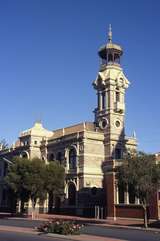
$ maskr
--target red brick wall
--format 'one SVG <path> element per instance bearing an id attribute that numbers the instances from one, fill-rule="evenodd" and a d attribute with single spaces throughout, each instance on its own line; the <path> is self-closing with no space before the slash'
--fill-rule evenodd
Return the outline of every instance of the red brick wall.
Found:
<path id="1" fill-rule="evenodd" d="M 139 218 L 143 219 L 144 216 L 143 212 L 143 208 L 141 206 L 135 205 L 115 205 L 116 209 L 116 216 L 118 217 L 135 218 Z M 157 205 L 156 207 L 154 203 L 153 204 L 153 205 L 149 207 L 149 218 L 154 219 L 158 219 L 158 214 Z"/>
<path id="2" fill-rule="evenodd" d="M 126 205 L 121 206 L 123 205 L 116 205 L 116 216 L 119 217 L 134 218 L 143 218 L 143 211 L 142 207 L 136 206 L 138 205 L 134 206 Z"/>
<path id="3" fill-rule="evenodd" d="M 156 193 L 154 193 L 150 201 L 149 206 L 149 212 L 150 218 L 157 219 L 158 219 L 158 192 Z"/>

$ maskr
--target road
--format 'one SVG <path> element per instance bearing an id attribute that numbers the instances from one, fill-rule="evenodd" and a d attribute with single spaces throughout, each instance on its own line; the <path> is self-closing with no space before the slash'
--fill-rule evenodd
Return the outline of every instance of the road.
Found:
<path id="1" fill-rule="evenodd" d="M 34 220 L 20 219 L 8 218 L 10 219 L 4 218 L 2 219 L 0 219 L 0 225 L 10 226 L 21 227 L 32 228 L 37 227 L 44 222 L 39 220 Z"/>
<path id="2" fill-rule="evenodd" d="M 91 235 L 105 237 L 119 239 L 133 241 L 160 241 L 160 233 L 149 232 L 141 230 L 126 229 L 122 229 L 115 227 L 114 228 L 110 227 L 106 227 L 90 225 L 88 225 L 83 228 L 82 233 L 85 234 L 89 234 Z M 52 239 L 46 237 L 42 236 L 38 236 L 25 234 L 21 234 L 19 233 L 17 234 L 9 232 L 0 232 L 0 241 L 31 241 L 29 240 L 36 241 L 42 241 L 40 240 L 46 241 L 50 240 Z M 43 222 L 38 220 L 34 221 L 30 220 L 14 219 L 0 219 L 0 225 L 19 227 L 23 227 L 28 228 L 40 226 L 39 225 Z M 51 240 L 59 240 L 57 239 L 53 239 Z"/>
<path id="3" fill-rule="evenodd" d="M 0 241 L 23 241 L 21 240 L 26 241 L 64 241 L 64 239 L 60 239 L 48 237 L 41 235 L 27 234 L 12 232 L 0 231 Z"/>
<path id="4" fill-rule="evenodd" d="M 141 230 L 125 229 L 118 228 L 116 227 L 112 228 L 108 227 L 92 226 L 87 226 L 83 231 L 83 233 L 93 235 L 113 238 L 126 240 L 133 241 L 160 241 L 160 233 L 155 233 Z"/>

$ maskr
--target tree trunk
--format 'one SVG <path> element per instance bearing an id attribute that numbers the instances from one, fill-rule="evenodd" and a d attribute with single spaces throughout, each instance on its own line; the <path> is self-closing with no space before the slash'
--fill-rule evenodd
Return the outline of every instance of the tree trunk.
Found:
<path id="1" fill-rule="evenodd" d="M 32 220 L 35 219 L 35 211 L 36 201 L 33 199 L 31 200 L 32 204 Z"/>
<path id="2" fill-rule="evenodd" d="M 146 205 L 143 205 L 144 215 L 144 227 L 147 228 L 148 228 L 148 224 L 147 213 L 147 209 Z"/>

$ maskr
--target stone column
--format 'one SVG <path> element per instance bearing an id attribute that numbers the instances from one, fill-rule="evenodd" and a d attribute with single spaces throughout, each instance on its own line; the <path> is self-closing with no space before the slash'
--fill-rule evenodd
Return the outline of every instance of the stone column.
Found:
<path id="1" fill-rule="evenodd" d="M 115 187 L 116 193 L 116 204 L 119 204 L 119 193 L 118 186 L 117 183 Z"/>
<path id="2" fill-rule="evenodd" d="M 69 169 L 69 151 L 66 147 L 65 149 L 65 155 L 64 153 L 65 157 L 65 167 L 67 173 Z"/>

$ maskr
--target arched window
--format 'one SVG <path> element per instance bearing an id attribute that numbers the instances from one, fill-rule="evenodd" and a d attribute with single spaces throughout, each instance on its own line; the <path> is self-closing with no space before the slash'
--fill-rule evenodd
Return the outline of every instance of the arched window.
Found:
<path id="1" fill-rule="evenodd" d="M 120 93 L 119 88 L 116 88 L 115 96 L 116 102 L 120 102 Z"/>
<path id="2" fill-rule="evenodd" d="M 115 159 L 117 159 L 117 160 L 122 158 L 122 150 L 119 148 L 115 148 Z"/>
<path id="3" fill-rule="evenodd" d="M 119 54 L 114 54 L 114 62 L 120 64 L 120 58 Z"/>
<path id="4" fill-rule="evenodd" d="M 71 169 L 75 169 L 77 165 L 76 160 L 77 154 L 75 148 L 71 148 L 69 152 L 69 168 Z"/>
<path id="5" fill-rule="evenodd" d="M 108 62 L 113 62 L 113 57 L 111 53 L 109 53 L 108 56 Z"/>
<path id="6" fill-rule="evenodd" d="M 74 183 L 72 182 L 68 184 L 68 204 L 71 205 L 75 205 L 76 203 L 76 187 Z"/>
<path id="7" fill-rule="evenodd" d="M 102 109 L 105 109 L 106 107 L 106 97 L 105 92 L 102 92 Z"/>

